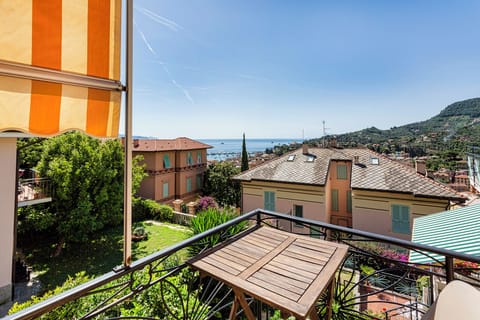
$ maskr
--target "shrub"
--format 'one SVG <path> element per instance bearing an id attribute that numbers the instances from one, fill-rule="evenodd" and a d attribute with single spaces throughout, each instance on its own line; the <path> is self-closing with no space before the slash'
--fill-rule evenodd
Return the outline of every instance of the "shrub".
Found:
<path id="1" fill-rule="evenodd" d="M 197 202 L 196 207 L 196 211 L 198 212 L 203 211 L 209 208 L 217 208 L 218 206 L 213 197 L 207 196 L 203 196 L 205 197 L 201 197 Z"/>
<path id="2" fill-rule="evenodd" d="M 171 222 L 173 221 L 173 209 L 169 206 L 160 204 L 153 200 L 149 199 L 139 199 L 134 199 L 133 206 L 133 220 L 137 222 L 142 221 L 149 219 L 155 219 L 155 220 Z"/>
<path id="3" fill-rule="evenodd" d="M 192 219 L 190 227 L 194 235 L 199 234 L 212 228 L 222 224 L 236 217 L 237 215 L 234 209 L 230 208 L 225 208 L 221 210 L 217 208 L 208 208 L 208 209 L 200 212 Z M 222 234 L 228 237 L 238 233 L 245 229 L 247 224 L 246 220 L 229 228 L 220 234 L 220 232 L 207 237 L 195 246 L 189 247 L 189 252 L 192 256 L 198 253 L 206 246 L 213 246 L 222 240 Z"/>

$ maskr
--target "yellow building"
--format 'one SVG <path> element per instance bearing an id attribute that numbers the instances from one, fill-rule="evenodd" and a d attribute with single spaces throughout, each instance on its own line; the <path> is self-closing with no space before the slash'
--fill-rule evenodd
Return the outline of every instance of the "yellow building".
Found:
<path id="1" fill-rule="evenodd" d="M 412 168 L 394 161 L 367 149 L 343 149 L 309 148 L 305 147 L 237 175 L 234 179 L 241 181 L 242 191 L 242 211 L 246 212 L 258 208 L 274 211 L 296 216 L 330 223 L 409 240 L 414 218 L 442 211 L 448 210 L 453 202 L 463 202 L 464 198 L 453 190 L 419 174 Z M 302 226 L 291 223 L 285 223 L 279 227 L 287 230 L 302 233 L 308 233 Z"/>

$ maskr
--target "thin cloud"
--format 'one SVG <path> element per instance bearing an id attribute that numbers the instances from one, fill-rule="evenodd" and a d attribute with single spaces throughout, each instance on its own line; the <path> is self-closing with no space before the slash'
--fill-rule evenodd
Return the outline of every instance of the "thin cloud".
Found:
<path id="1" fill-rule="evenodd" d="M 187 89 L 181 85 L 174 79 L 173 78 L 170 72 L 165 63 L 158 61 L 158 62 L 162 67 L 165 72 L 169 77 L 171 81 L 172 84 L 180 90 L 181 90 L 183 94 L 186 98 L 191 104 L 195 104 L 195 102 L 194 100 Z"/>
<path id="2" fill-rule="evenodd" d="M 134 20 L 133 22 L 134 26 L 139 34 L 140 34 L 141 38 L 146 46 L 147 46 L 148 50 L 155 56 L 156 56 L 156 53 L 152 46 L 150 44 L 142 30 L 140 29 Z"/>
<path id="3" fill-rule="evenodd" d="M 134 8 L 140 11 L 140 12 L 152 20 L 168 28 L 173 31 L 177 32 L 184 29 L 182 26 L 171 20 L 165 17 L 159 15 L 154 12 L 143 7 L 136 7 Z"/>

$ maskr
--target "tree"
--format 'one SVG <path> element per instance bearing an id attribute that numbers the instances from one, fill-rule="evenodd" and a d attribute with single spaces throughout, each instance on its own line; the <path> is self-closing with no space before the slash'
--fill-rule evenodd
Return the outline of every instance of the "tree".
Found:
<path id="1" fill-rule="evenodd" d="M 236 174 L 240 173 L 240 169 L 236 167 L 233 163 L 226 161 L 225 161 L 209 165 L 205 173 L 205 178 L 204 193 L 214 197 L 218 203 L 224 206 L 232 205 L 235 206 L 239 206 L 240 202 L 240 185 L 238 182 L 231 179 Z"/>
<path id="2" fill-rule="evenodd" d="M 37 168 L 41 176 L 50 178 L 54 195 L 51 205 L 51 211 L 55 218 L 54 229 L 59 239 L 59 247 L 65 242 L 80 242 L 88 240 L 89 235 L 109 225 L 117 225 L 121 223 L 123 218 L 123 149 L 119 140 L 111 140 L 101 141 L 76 132 L 71 132 L 46 140 Z M 144 176 L 143 168 L 133 165 L 133 185 L 137 188 Z"/>
<path id="3" fill-rule="evenodd" d="M 249 169 L 248 156 L 245 139 L 245 133 L 243 133 L 242 151 L 241 158 L 241 170 L 242 172 L 247 170 Z"/>

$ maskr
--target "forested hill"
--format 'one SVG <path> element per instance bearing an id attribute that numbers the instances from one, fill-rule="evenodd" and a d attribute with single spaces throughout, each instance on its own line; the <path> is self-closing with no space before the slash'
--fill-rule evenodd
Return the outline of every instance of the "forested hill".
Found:
<path id="1" fill-rule="evenodd" d="M 340 135 L 336 135 L 337 146 L 352 147 L 363 145 L 375 150 L 379 152 L 410 151 L 416 155 L 426 154 L 449 150 L 459 152 L 464 152 L 469 145 L 480 145 L 480 97 L 457 102 L 448 106 L 437 115 L 425 121 L 418 122 L 397 127 L 385 130 L 381 130 L 373 127 L 350 133 Z M 321 144 L 324 138 L 318 138 L 307 141 L 311 144 Z M 325 140 L 330 142 L 334 137 L 329 135 Z"/>

